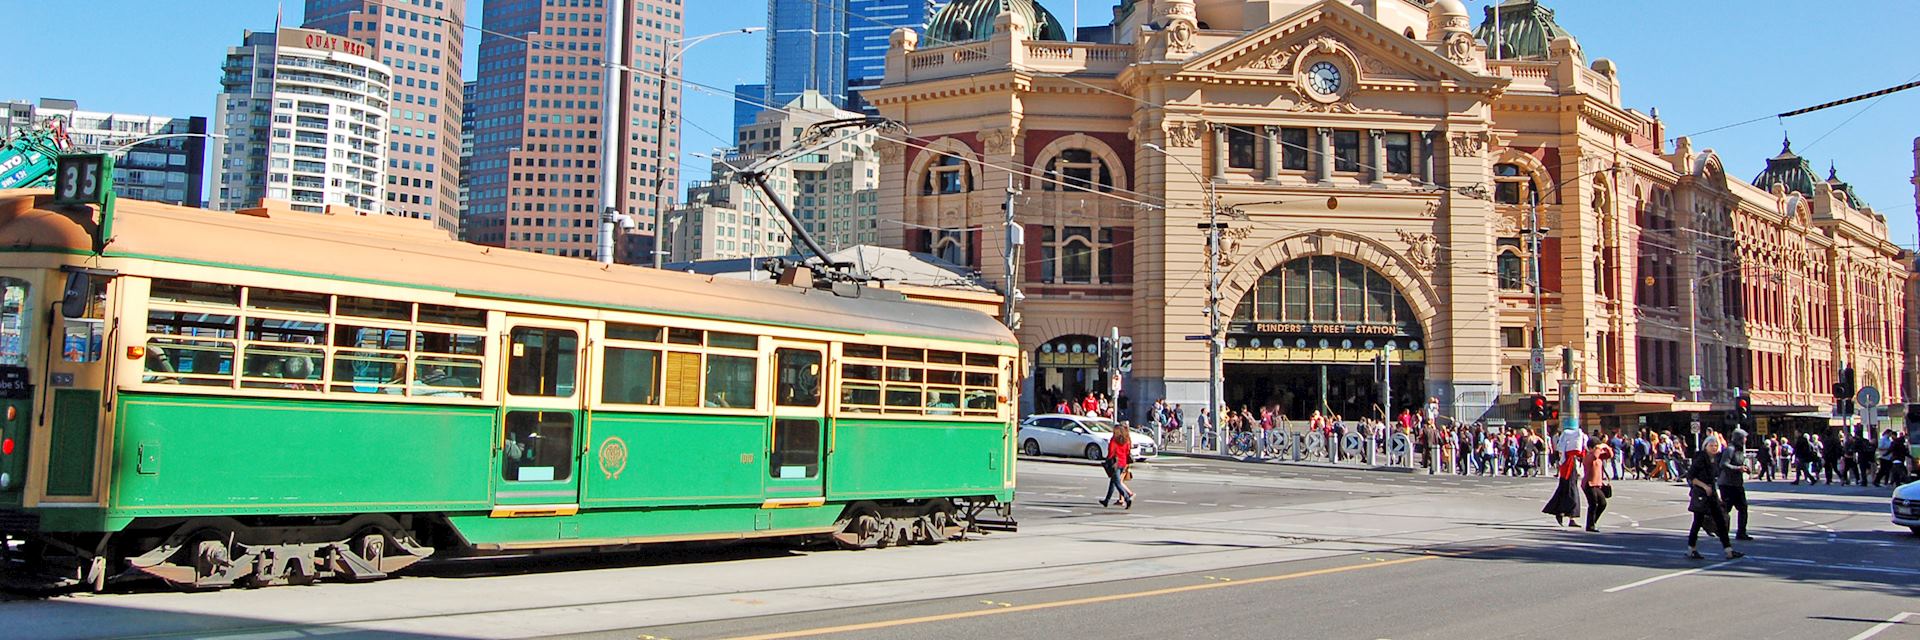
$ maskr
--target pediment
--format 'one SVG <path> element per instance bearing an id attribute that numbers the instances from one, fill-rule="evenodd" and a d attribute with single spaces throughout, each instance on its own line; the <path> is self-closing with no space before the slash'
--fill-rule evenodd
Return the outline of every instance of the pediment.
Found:
<path id="1" fill-rule="evenodd" d="M 1264 77 L 1291 81 L 1303 56 L 1334 55 L 1348 58 L 1359 73 L 1358 84 L 1383 83 L 1432 82 L 1491 87 L 1505 83 L 1502 79 L 1481 75 L 1411 40 L 1337 0 L 1325 0 L 1192 58 L 1182 65 L 1181 74 L 1231 76 L 1244 81 Z"/>

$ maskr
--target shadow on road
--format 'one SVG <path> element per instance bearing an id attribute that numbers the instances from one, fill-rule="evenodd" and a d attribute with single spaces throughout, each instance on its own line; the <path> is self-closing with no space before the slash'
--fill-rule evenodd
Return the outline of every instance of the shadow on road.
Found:
<path id="1" fill-rule="evenodd" d="M 151 640 L 240 634 L 254 638 L 292 638 L 325 637 L 331 640 L 355 640 L 365 638 L 409 640 L 438 640 L 457 636 L 357 629 L 348 624 L 290 624 L 274 620 L 233 615 L 218 615 L 196 612 L 162 611 L 113 604 L 89 598 L 59 598 L 0 604 L 0 636 L 41 640 L 81 640 L 101 638 L 139 638 Z"/>
<path id="2" fill-rule="evenodd" d="M 1827 533 L 1814 531 L 1767 532 L 1756 541 L 1735 543 L 1748 557 L 1712 569 L 1712 574 L 1746 576 L 1850 590 L 1865 590 L 1905 598 L 1920 598 L 1920 566 L 1890 563 L 1909 558 L 1911 554 L 1860 550 L 1827 542 Z M 1537 537 L 1543 544 L 1490 547 L 1471 545 L 1433 549 L 1468 560 L 1518 562 L 1539 565 L 1607 565 L 1680 571 L 1721 563 L 1718 542 L 1703 538 L 1699 547 L 1708 560 L 1687 560 L 1684 535 L 1670 533 L 1615 530 L 1595 534 L 1577 530 L 1539 529 Z M 1615 545 L 1624 549 L 1612 549 L 1595 545 Z"/>

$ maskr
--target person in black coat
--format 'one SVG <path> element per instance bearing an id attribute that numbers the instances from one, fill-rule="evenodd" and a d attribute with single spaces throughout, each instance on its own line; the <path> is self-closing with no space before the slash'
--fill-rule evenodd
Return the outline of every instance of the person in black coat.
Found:
<path id="1" fill-rule="evenodd" d="M 1726 515 L 1717 492 L 1720 469 L 1720 457 L 1727 445 L 1718 433 L 1708 436 L 1701 449 L 1694 454 L 1685 475 L 1690 490 L 1689 509 L 1693 516 L 1688 535 L 1688 558 L 1700 559 L 1704 557 L 1697 550 L 1698 535 L 1703 529 L 1721 541 L 1725 557 L 1732 559 L 1744 556 L 1733 548 L 1729 535 Z"/>
<path id="2" fill-rule="evenodd" d="M 1830 429 L 1821 436 L 1821 447 L 1820 451 L 1824 464 L 1822 468 L 1824 469 L 1825 484 L 1832 485 L 1841 460 L 1845 453 L 1844 445 L 1839 435 L 1838 429 Z M 1843 483 L 1846 478 L 1842 475 Z"/>

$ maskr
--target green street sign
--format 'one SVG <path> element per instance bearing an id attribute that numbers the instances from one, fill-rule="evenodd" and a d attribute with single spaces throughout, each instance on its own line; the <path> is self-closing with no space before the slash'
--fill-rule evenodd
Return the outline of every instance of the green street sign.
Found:
<path id="1" fill-rule="evenodd" d="M 54 205 L 106 205 L 112 200 L 113 163 L 111 157 L 105 154 L 66 154 L 57 157 L 54 183 Z"/>

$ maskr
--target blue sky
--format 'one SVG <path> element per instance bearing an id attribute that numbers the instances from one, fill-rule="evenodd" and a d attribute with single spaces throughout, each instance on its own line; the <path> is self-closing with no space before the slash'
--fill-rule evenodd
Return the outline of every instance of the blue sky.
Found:
<path id="1" fill-rule="evenodd" d="M 1844 2 L 1613 0 L 1551 0 L 1560 24 L 1579 38 L 1589 58 L 1611 58 L 1622 69 L 1624 102 L 1642 112 L 1658 107 L 1671 135 L 1683 135 L 1900 84 L 1920 75 L 1920 40 L 1911 31 L 1920 21 L 1920 3 L 1909 0 L 1851 0 Z M 13 63 L 0 66 L 0 99 L 74 98 L 89 109 L 210 116 L 223 51 L 238 42 L 243 29 L 271 29 L 277 5 L 266 0 L 65 0 L 57 2 L 4 2 L 11 27 L 8 37 Z M 1889 218 L 1893 240 L 1908 247 L 1915 243 L 1912 143 L 1920 133 L 1920 88 L 1889 97 L 1780 121 L 1773 119 L 1695 137 L 1696 147 L 1716 149 L 1734 176 L 1752 178 L 1790 133 L 1797 149 L 1823 172 L 1831 160 L 1869 203 Z M 687 53 L 687 78 L 704 84 L 722 86 L 759 81 L 765 65 L 761 35 L 716 39 Z M 689 35 L 765 24 L 766 0 L 686 0 Z M 700 129 L 726 136 L 731 124 L 731 98 L 689 91 L 684 146 L 694 151 L 726 144 Z M 1078 0 L 1081 25 L 1105 22 L 1114 0 Z M 1071 20 L 1073 0 L 1042 0 L 1060 19 Z M 690 157 L 685 171 L 690 178 L 705 177 L 704 162 Z M 288 22 L 297 21 L 302 2 L 285 2 Z M 1488 0 L 1467 0 L 1477 21 Z M 468 14 L 477 25 L 480 2 L 473 0 Z"/>

